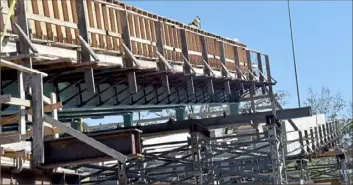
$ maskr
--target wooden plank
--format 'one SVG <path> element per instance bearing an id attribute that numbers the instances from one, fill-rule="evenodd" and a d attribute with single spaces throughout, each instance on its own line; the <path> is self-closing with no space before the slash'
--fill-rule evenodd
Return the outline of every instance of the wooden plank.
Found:
<path id="1" fill-rule="evenodd" d="M 89 23 L 89 27 L 94 28 L 95 28 L 93 13 L 92 3 L 94 3 L 90 0 L 87 0 L 86 3 L 87 6 L 84 6 L 85 3 L 81 3 L 81 0 L 78 1 L 76 0 L 76 6 L 77 8 L 82 7 L 86 7 L 88 8 L 83 12 L 87 12 L 88 16 Z M 97 34 L 93 33 L 91 33 L 91 43 L 92 47 L 96 47 L 98 46 L 97 41 Z M 78 20 L 80 24 L 80 17 L 86 14 L 79 15 L 78 13 Z M 78 10 L 77 12 L 79 12 Z M 87 22 L 86 23 L 87 25 Z M 80 34 L 81 36 L 81 33 Z"/>
<path id="2" fill-rule="evenodd" d="M 53 11 L 54 13 L 54 18 L 60 20 L 59 10 L 58 1 L 59 0 L 52 0 Z M 57 39 L 55 39 L 59 42 L 63 42 L 63 38 L 62 27 L 58 25 L 54 26 L 56 27 L 56 33 Z"/>
<path id="3" fill-rule="evenodd" d="M 53 37 L 52 27 L 51 23 L 45 23 L 46 27 L 46 31 L 47 31 L 46 37 L 44 37 L 44 39 L 53 40 L 54 40 Z M 44 0 L 42 0 L 42 3 L 44 12 L 44 16 L 49 17 L 50 17 L 48 1 Z"/>
<path id="4" fill-rule="evenodd" d="M 5 95 L 0 95 L 0 104 L 10 102 L 11 100 L 11 95 L 7 94 Z"/>
<path id="5" fill-rule="evenodd" d="M 63 132 L 58 128 L 54 127 L 51 127 L 53 126 L 49 124 L 50 127 L 49 127 L 46 125 L 45 124 L 44 131 L 44 136 L 53 135 L 56 137 L 56 135 L 60 134 L 61 133 Z M 34 131 L 30 130 L 26 132 L 26 136 L 28 137 L 32 137 L 33 136 L 33 132 Z"/>
<path id="6" fill-rule="evenodd" d="M 141 38 L 140 26 L 139 19 L 137 15 L 134 15 L 133 18 L 135 33 L 137 35 L 134 35 L 138 38 Z M 136 48 L 137 46 L 136 54 L 141 55 L 143 55 L 142 50 L 142 44 L 138 42 L 136 42 Z"/>
<path id="7" fill-rule="evenodd" d="M 69 15 L 68 7 L 67 3 L 70 1 L 66 0 L 61 2 L 62 3 L 63 15 L 64 21 L 69 22 L 70 22 Z M 66 42 L 71 44 L 73 40 L 71 32 L 71 29 L 67 27 L 65 27 L 66 38 L 65 36 L 65 38 Z"/>
<path id="8" fill-rule="evenodd" d="M 44 161 L 44 130 L 43 121 L 44 123 L 43 117 L 44 113 L 43 108 L 43 84 L 42 77 L 40 74 L 36 74 L 32 76 L 32 95 L 33 117 L 33 142 L 32 147 L 33 159 L 30 164 L 34 167 L 40 166 Z"/>
<path id="9" fill-rule="evenodd" d="M 89 137 L 82 133 L 50 117 L 51 116 L 44 115 L 44 121 L 48 122 L 49 123 L 58 128 L 64 132 L 71 135 L 72 136 L 85 143 L 92 147 L 93 147 L 102 152 L 119 161 L 125 163 L 127 159 L 127 157 L 119 152 L 116 151 L 110 148 L 94 139 Z"/>
<path id="10" fill-rule="evenodd" d="M 42 29 L 41 28 L 40 21 L 36 20 L 34 21 L 35 27 L 35 29 L 36 37 L 41 39 L 41 38 L 43 35 Z M 32 9 L 34 14 L 39 14 L 38 4 L 37 0 L 33 0 L 31 1 L 32 3 Z"/>
<path id="11" fill-rule="evenodd" d="M 29 107 L 31 106 L 31 102 L 28 100 L 17 98 L 11 97 L 10 101 L 8 102 L 4 102 L 3 104 L 15 105 L 20 106 Z"/>
<path id="12" fill-rule="evenodd" d="M 70 0 L 71 4 L 72 16 L 73 23 L 78 24 L 78 18 L 77 11 L 74 11 L 77 9 L 76 2 L 77 4 L 76 0 Z M 74 29 L 75 34 L 76 35 L 72 38 L 76 41 L 75 44 L 78 44 L 77 39 L 76 39 L 79 34 L 79 30 L 78 29 Z"/>
<path id="13" fill-rule="evenodd" d="M 15 115 L 8 116 L 3 118 L 1 118 L 1 125 L 4 125 L 13 123 L 17 122 L 20 118 L 20 115 L 21 113 L 25 115 L 26 114 L 33 114 L 32 108 L 27 109 L 29 110 L 22 110 L 22 112 Z M 50 105 L 46 105 L 44 108 L 44 112 L 48 112 L 57 111 L 57 109 L 59 109 L 63 107 L 62 102 L 58 102 Z"/>
<path id="14" fill-rule="evenodd" d="M 109 8 L 109 10 L 110 24 L 112 32 L 118 33 L 118 27 L 117 23 L 118 25 L 116 18 L 115 20 L 117 12 L 118 11 L 113 10 L 115 9 Z M 118 44 L 118 40 L 116 38 L 112 38 L 113 42 L 113 49 L 116 50 L 119 48 Z"/>
<path id="15" fill-rule="evenodd" d="M 36 70 L 25 67 L 8 61 L 1 59 L 0 60 L 0 66 L 6 67 L 20 71 L 34 75 L 32 74 L 39 74 L 43 76 L 44 77 L 48 76 L 47 74 Z"/>
<path id="16" fill-rule="evenodd" d="M 102 29 L 102 22 L 101 11 L 101 7 L 99 3 L 93 2 L 95 9 L 95 15 L 96 25 L 98 29 Z M 105 44 L 104 42 L 103 35 L 101 34 L 98 35 L 99 39 L 99 43 L 98 47 L 101 48 L 105 48 Z"/>
<path id="17" fill-rule="evenodd" d="M 138 17 L 141 19 L 139 20 L 141 27 L 141 35 L 142 39 L 148 40 L 147 37 L 147 36 L 146 33 L 147 35 L 146 29 L 147 29 L 146 27 L 145 18 L 141 17 Z M 143 44 L 143 54 L 144 56 L 149 57 L 148 48 L 148 44 Z"/>
<path id="18" fill-rule="evenodd" d="M 101 7 L 102 9 L 103 22 L 104 30 L 110 30 L 109 22 L 109 18 L 108 13 L 107 6 L 102 5 Z M 106 43 L 105 46 L 106 46 L 105 49 L 112 49 L 111 37 L 108 35 L 106 35 L 105 38 Z"/>
<path id="19" fill-rule="evenodd" d="M 3 145 L 12 143 L 16 143 L 21 141 L 21 134 L 16 134 L 14 135 L 0 136 L 0 145 Z"/>

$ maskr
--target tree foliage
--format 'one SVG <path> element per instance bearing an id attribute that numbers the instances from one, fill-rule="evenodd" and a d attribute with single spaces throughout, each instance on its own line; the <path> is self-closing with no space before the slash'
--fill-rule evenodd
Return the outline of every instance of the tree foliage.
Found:
<path id="1" fill-rule="evenodd" d="M 313 113 L 320 113 L 325 114 L 326 118 L 329 120 L 333 120 L 341 118 L 343 118 L 344 114 L 343 113 L 346 107 L 346 102 L 340 93 L 333 94 L 327 87 L 323 86 L 322 85 L 320 93 L 315 92 L 310 88 L 309 87 L 309 92 L 307 97 L 305 101 L 304 102 L 305 105 L 311 106 Z"/>

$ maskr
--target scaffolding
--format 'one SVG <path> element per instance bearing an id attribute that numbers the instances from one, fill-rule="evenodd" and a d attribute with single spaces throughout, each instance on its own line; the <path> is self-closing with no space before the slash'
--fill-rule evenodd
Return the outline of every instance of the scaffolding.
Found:
<path id="1" fill-rule="evenodd" d="M 11 5 L 1 1 L 0 25 L 2 32 L 0 102 L 4 109 L 1 113 L 1 146 L 26 141 L 32 146 L 30 150 L 9 151 L 3 146 L 1 156 L 16 160 L 10 165 L 16 168 L 5 175 L 21 174 L 25 163 L 31 163 L 24 169 L 49 173 L 52 183 L 63 182 L 79 184 L 93 184 L 113 181 L 120 184 L 227 184 L 231 183 L 288 184 L 299 181 L 304 183 L 326 181 L 337 181 L 349 185 L 344 154 L 337 147 L 342 136 L 337 122 L 330 122 L 304 130 L 299 129 L 292 119 L 313 115 L 308 107 L 293 109 L 283 109 L 275 99 L 272 87 L 276 82 L 271 75 L 269 55 L 250 49 L 245 45 L 130 6 L 116 0 L 68 0 L 59 5 L 57 1 L 38 3 L 34 1 L 17 0 Z M 95 118 L 110 115 L 125 115 L 124 128 L 84 133 L 65 123 L 80 118 Z M 235 108 L 228 112 L 220 112 L 214 117 L 202 119 L 187 119 L 183 108 L 187 105 L 202 104 L 218 105 L 223 104 L 238 104 L 244 101 L 250 102 L 250 113 L 241 113 Z M 174 109 L 178 110 L 177 120 L 170 119 L 167 123 L 134 127 L 131 112 L 156 109 Z M 191 136 L 184 141 L 163 142 L 156 144 L 144 144 L 143 138 L 186 132 Z M 235 133 L 217 136 L 213 130 L 243 124 L 250 127 L 248 134 L 237 128 Z M 296 140 L 288 140 L 283 120 L 287 120 L 298 136 Z M 270 111 L 261 111 L 262 107 L 256 106 L 256 100 L 270 99 Z M 333 158 L 337 161 L 327 160 L 325 164 L 314 163 L 312 159 Z M 52 173 L 61 168 L 72 171 L 70 175 Z M 286 146 L 292 143 L 299 143 L 299 147 L 289 152 Z M 3 24 L 5 19 L 12 24 Z M 261 122 L 265 129 L 260 131 Z M 39 6 L 44 12 L 37 11 Z"/>

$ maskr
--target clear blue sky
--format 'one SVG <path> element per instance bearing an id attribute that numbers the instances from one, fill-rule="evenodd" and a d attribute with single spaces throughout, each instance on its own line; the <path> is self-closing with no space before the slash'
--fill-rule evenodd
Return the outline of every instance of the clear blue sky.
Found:
<path id="1" fill-rule="evenodd" d="M 297 106 L 295 81 L 291 47 L 287 6 L 287 1 L 173 1 L 141 1 L 131 0 L 125 2 L 148 11 L 185 23 L 189 23 L 197 14 L 201 19 L 201 25 L 203 29 L 213 33 L 231 38 L 237 38 L 253 49 L 261 51 L 269 54 L 274 78 L 278 81 L 276 88 L 290 92 L 290 102 L 288 106 L 293 107 Z M 322 85 L 326 86 L 334 92 L 341 92 L 347 101 L 352 101 L 352 2 L 346 1 L 337 2 L 333 1 L 314 1 L 310 2 L 298 1 L 291 1 L 292 22 L 293 26 L 301 98 L 303 102 L 307 94 L 308 88 L 313 88 L 314 91 L 319 91 Z"/>
<path id="2" fill-rule="evenodd" d="M 180 1 L 148 1 L 131 0 L 125 2 L 148 11 L 182 22 L 187 24 L 196 16 L 200 16 L 203 29 L 216 34 L 231 38 L 237 38 L 250 48 L 267 53 L 270 57 L 273 77 L 279 82 L 274 89 L 289 91 L 290 95 L 288 107 L 297 107 L 296 90 L 290 38 L 288 15 L 286 1 Z M 352 2 L 316 1 L 309 2 L 299 1 L 291 2 L 292 19 L 301 97 L 301 103 L 305 100 L 309 87 L 318 92 L 323 85 L 331 89 L 333 93 L 340 92 L 348 102 L 352 100 Z M 101 122 L 114 122 L 121 121 L 121 117 L 113 116 L 102 121 L 92 120 L 86 120 L 90 124 L 97 124 Z"/>

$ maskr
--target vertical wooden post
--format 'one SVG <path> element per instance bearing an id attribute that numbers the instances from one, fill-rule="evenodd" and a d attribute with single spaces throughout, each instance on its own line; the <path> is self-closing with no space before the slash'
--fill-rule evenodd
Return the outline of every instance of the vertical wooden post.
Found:
<path id="1" fill-rule="evenodd" d="M 55 93 L 53 92 L 51 93 L 50 94 L 51 104 L 53 104 L 57 103 L 57 97 Z M 52 111 L 51 115 L 54 119 L 58 120 L 58 109 L 56 109 Z M 53 134 L 53 135 L 54 138 L 58 138 L 60 136 L 58 135 L 60 134 L 57 133 Z M 55 130 L 53 129 L 53 133 L 54 133 Z M 54 126 L 52 127 L 54 128 Z"/>
<path id="2" fill-rule="evenodd" d="M 249 73 L 249 79 L 250 81 L 254 80 L 254 78 L 251 73 L 252 71 L 252 64 L 250 52 L 249 50 L 246 50 L 247 60 L 248 67 Z M 256 112 L 255 102 L 253 98 L 255 94 L 255 83 L 253 84 L 251 84 L 250 90 L 251 108 L 253 112 Z"/>
<path id="3" fill-rule="evenodd" d="M 85 4 L 85 0 L 76 0 L 76 7 L 78 22 L 78 27 L 80 36 L 88 43 L 89 43 L 88 29 L 88 23 L 86 15 L 87 12 L 88 14 L 87 8 Z M 84 72 L 85 85 L 87 90 L 94 93 L 96 92 L 95 87 L 94 77 L 93 68 L 89 68 L 91 69 L 86 69 Z M 90 52 L 86 49 L 85 48 L 84 43 L 81 43 L 81 61 L 84 62 L 89 62 L 91 61 L 91 57 Z"/>
<path id="4" fill-rule="evenodd" d="M 27 16 L 26 11 L 26 1 L 24 0 L 18 0 L 16 5 L 16 9 L 15 13 L 17 18 L 17 22 L 18 24 L 26 35 L 30 37 L 29 32 Z M 17 72 L 18 80 L 18 92 L 19 98 L 24 99 L 26 94 L 30 93 L 30 75 L 27 74 L 19 71 Z M 27 43 L 23 37 L 19 37 L 19 39 L 17 43 L 16 42 L 17 48 L 17 50 L 19 54 L 26 54 L 24 55 L 30 54 L 30 49 Z M 24 113 L 25 107 L 21 106 L 19 106 L 20 119 L 19 122 L 18 129 L 21 135 L 22 134 L 26 134 L 26 126 L 25 111 Z M 24 58 L 26 59 L 22 59 L 21 64 L 29 68 L 32 68 L 32 59 L 30 58 Z"/>
<path id="5" fill-rule="evenodd" d="M 306 145 L 306 149 L 308 152 L 312 150 L 312 146 L 311 148 L 309 139 L 308 130 L 304 130 L 304 134 L 306 142 L 305 142 L 307 146 Z"/>
<path id="6" fill-rule="evenodd" d="M 276 115 L 276 108 L 275 99 L 274 97 L 272 85 L 269 85 L 269 94 L 271 103 L 272 111 L 273 114 Z M 268 55 L 265 55 L 266 69 L 267 75 L 267 79 L 268 83 L 272 83 L 271 71 L 270 66 L 269 59 Z"/>
<path id="7" fill-rule="evenodd" d="M 164 56 L 164 41 L 162 35 L 162 34 L 164 31 L 162 24 L 163 23 L 159 20 L 160 21 L 155 21 L 155 26 L 156 40 L 156 44 L 158 52 L 163 56 Z M 169 95 L 170 94 L 170 90 L 169 81 L 168 75 L 163 75 L 162 74 L 161 79 L 163 85 L 163 89 L 165 93 Z M 164 63 L 163 63 L 160 58 L 158 64 L 160 72 L 161 71 L 166 71 L 166 67 Z"/>
<path id="8" fill-rule="evenodd" d="M 183 29 L 180 29 L 180 33 L 182 48 L 182 53 L 185 58 L 189 61 L 188 47 L 186 37 L 185 29 L 181 28 Z M 193 81 L 193 79 L 190 75 L 187 80 L 187 87 L 188 95 L 194 95 L 195 93 Z M 186 62 L 184 61 L 184 64 L 183 69 L 185 74 L 191 74 L 191 69 L 185 64 Z"/>
<path id="9" fill-rule="evenodd" d="M 330 147 L 334 147 L 334 141 L 335 137 L 333 129 L 333 122 L 329 122 L 328 125 L 329 123 L 328 128 L 329 126 L 330 139 L 331 143 L 330 141 Z"/>
<path id="10" fill-rule="evenodd" d="M 314 133 L 312 126 L 310 129 L 310 135 L 311 139 L 312 149 L 314 151 L 316 151 L 316 147 L 317 149 L 316 145 Z"/>
<path id="11" fill-rule="evenodd" d="M 238 79 L 242 79 L 242 72 L 240 70 L 240 60 L 238 51 L 238 47 L 237 46 L 233 46 L 233 50 L 235 63 L 236 71 L 236 78 Z"/>
<path id="12" fill-rule="evenodd" d="M 18 0 L 16 4 L 16 9 L 15 14 L 17 18 L 17 22 L 20 27 L 27 36 L 30 37 L 28 23 L 26 11 L 26 0 Z M 26 55 L 30 54 L 30 50 L 29 46 L 26 41 L 23 37 L 19 37 L 18 41 L 16 44 L 17 50 L 19 54 L 23 54 Z M 18 72 L 18 77 L 22 76 L 23 80 L 23 87 L 25 92 L 28 93 L 30 92 L 30 85 L 31 87 L 30 80 L 30 75 L 23 73 L 25 74 L 19 74 L 22 72 Z M 22 60 L 21 64 L 29 68 L 32 68 L 32 59 L 30 58 L 27 58 Z"/>
<path id="13" fill-rule="evenodd" d="M 31 163 L 33 168 L 40 166 L 44 161 L 44 137 L 43 132 L 44 134 L 43 118 L 44 114 L 43 109 L 43 83 L 41 74 L 34 74 L 36 75 L 32 75 L 32 92 L 33 90 L 32 96 L 33 118 L 33 132 L 32 153 L 32 158 L 33 156 Z"/>
<path id="14" fill-rule="evenodd" d="M 315 136 L 316 144 L 316 148 L 320 148 L 320 144 L 319 135 L 318 126 L 315 126 L 314 128 Z"/>
<path id="15" fill-rule="evenodd" d="M 25 111 L 25 107 L 23 106 L 19 106 L 19 111 L 20 117 L 18 126 L 18 130 L 21 135 L 27 134 L 26 133 L 26 124 Z M 19 98 L 21 99 L 25 99 L 25 88 L 24 81 L 23 76 L 24 78 L 24 73 L 19 71 L 17 72 L 18 76 L 18 90 Z"/>
<path id="16" fill-rule="evenodd" d="M 263 75 L 263 70 L 262 61 L 261 54 L 259 53 L 257 53 L 257 56 L 258 68 L 260 72 L 259 77 L 260 82 L 264 82 L 264 78 L 265 78 Z M 262 85 L 262 94 L 266 94 L 265 85 Z"/>
<path id="17" fill-rule="evenodd" d="M 223 63 L 225 67 L 226 65 L 226 60 L 225 56 L 224 45 L 223 41 L 219 41 L 220 53 L 220 59 L 222 63 Z M 224 84 L 225 89 L 225 93 L 228 95 L 232 94 L 231 93 L 230 83 L 229 80 L 226 80 Z M 225 69 L 222 68 L 222 76 L 226 78 L 227 77 L 227 73 Z"/>
<path id="18" fill-rule="evenodd" d="M 324 145 L 328 144 L 327 143 L 328 132 L 327 131 L 326 124 L 324 124 L 322 125 L 323 139 Z"/>
<path id="19" fill-rule="evenodd" d="M 200 40 L 202 52 L 202 56 L 203 60 L 205 60 L 206 63 L 209 63 L 207 50 L 206 43 L 204 36 L 201 36 L 200 34 Z M 209 95 L 211 99 L 213 98 L 214 92 L 213 80 L 210 78 L 209 77 L 206 81 L 206 85 L 208 92 Z M 205 63 L 204 66 L 203 70 L 205 75 L 210 76 L 210 72 L 206 66 L 205 67 Z"/>
<path id="20" fill-rule="evenodd" d="M 130 51 L 131 51 L 131 42 L 129 30 L 130 30 L 128 19 L 127 11 L 125 10 L 123 11 L 119 11 L 119 19 L 121 24 L 122 30 L 122 34 L 123 42 Z M 128 72 L 128 81 L 130 93 L 135 93 L 138 91 L 137 87 L 136 74 L 133 70 L 132 72 Z M 125 67 L 130 68 L 134 65 L 132 60 L 131 57 L 130 57 L 125 54 L 123 58 L 125 66 Z"/>
<path id="21" fill-rule="evenodd" d="M 323 125 L 318 125 L 319 132 L 319 136 L 320 146 L 323 146 L 324 142 L 323 139 L 322 126 Z"/>

